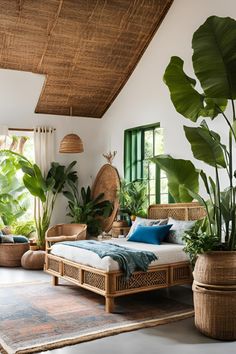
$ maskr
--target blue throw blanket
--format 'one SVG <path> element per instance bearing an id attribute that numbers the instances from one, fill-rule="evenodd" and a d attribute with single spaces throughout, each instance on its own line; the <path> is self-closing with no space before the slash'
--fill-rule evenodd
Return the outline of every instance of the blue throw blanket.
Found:
<path id="1" fill-rule="evenodd" d="M 129 278 L 135 270 L 147 271 L 149 264 L 153 261 L 158 259 L 156 255 L 152 252 L 146 251 L 142 251 L 131 249 L 121 246 L 110 243 L 101 242 L 92 240 L 87 240 L 83 241 L 68 241 L 60 242 L 60 244 L 76 247 L 88 250 L 93 252 L 97 254 L 101 259 L 109 255 L 113 260 L 117 261 L 121 269 L 124 271 L 126 278 Z"/>

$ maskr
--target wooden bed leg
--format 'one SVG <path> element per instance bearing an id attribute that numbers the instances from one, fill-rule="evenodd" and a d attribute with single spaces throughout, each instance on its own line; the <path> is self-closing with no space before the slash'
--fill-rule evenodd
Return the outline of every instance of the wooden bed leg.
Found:
<path id="1" fill-rule="evenodd" d="M 58 280 L 59 280 L 57 276 L 52 276 L 52 284 L 53 286 L 57 286 L 58 284 Z"/>
<path id="2" fill-rule="evenodd" d="M 114 310 L 114 297 L 105 297 L 105 311 L 109 313 L 112 313 Z"/>

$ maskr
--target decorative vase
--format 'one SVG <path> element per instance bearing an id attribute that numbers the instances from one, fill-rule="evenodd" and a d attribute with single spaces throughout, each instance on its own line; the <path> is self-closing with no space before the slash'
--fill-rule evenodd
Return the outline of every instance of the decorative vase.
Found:
<path id="1" fill-rule="evenodd" d="M 213 251 L 198 256 L 193 275 L 194 275 L 193 292 L 194 296 L 195 318 L 195 325 L 202 333 L 210 337 L 223 340 L 236 340 L 236 251 Z"/>

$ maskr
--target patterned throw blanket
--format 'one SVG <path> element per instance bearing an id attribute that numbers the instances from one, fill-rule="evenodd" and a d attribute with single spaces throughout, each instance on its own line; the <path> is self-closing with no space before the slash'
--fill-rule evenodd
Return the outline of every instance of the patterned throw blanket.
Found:
<path id="1" fill-rule="evenodd" d="M 127 279 L 131 276 L 134 271 L 137 270 L 147 271 L 149 265 L 153 261 L 158 259 L 156 255 L 152 252 L 146 251 L 141 251 L 128 248 L 110 243 L 101 242 L 92 240 L 80 241 L 68 241 L 60 242 L 60 244 L 66 245 L 88 250 L 93 252 L 97 254 L 101 258 L 108 256 L 112 258 L 113 260 L 117 261 L 120 267 L 124 272 Z"/>

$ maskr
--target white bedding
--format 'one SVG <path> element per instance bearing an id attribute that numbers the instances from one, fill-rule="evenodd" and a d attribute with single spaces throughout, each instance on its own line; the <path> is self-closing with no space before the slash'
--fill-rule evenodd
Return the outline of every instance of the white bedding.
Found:
<path id="1" fill-rule="evenodd" d="M 189 260 L 188 256 L 183 250 L 184 245 L 180 245 L 168 243 L 164 243 L 160 245 L 147 244 L 145 243 L 131 242 L 124 238 L 125 239 L 114 238 L 116 239 L 105 240 L 101 242 L 107 242 L 139 250 L 144 250 L 153 252 L 159 259 L 154 261 L 150 264 L 150 267 L 165 264 L 180 262 Z M 67 245 L 63 245 L 59 243 L 57 243 L 52 246 L 51 254 L 62 257 L 68 260 L 93 267 L 101 270 L 110 271 L 119 270 L 119 266 L 117 262 L 112 259 L 113 258 L 107 256 L 102 259 L 96 254 L 94 252 Z"/>

